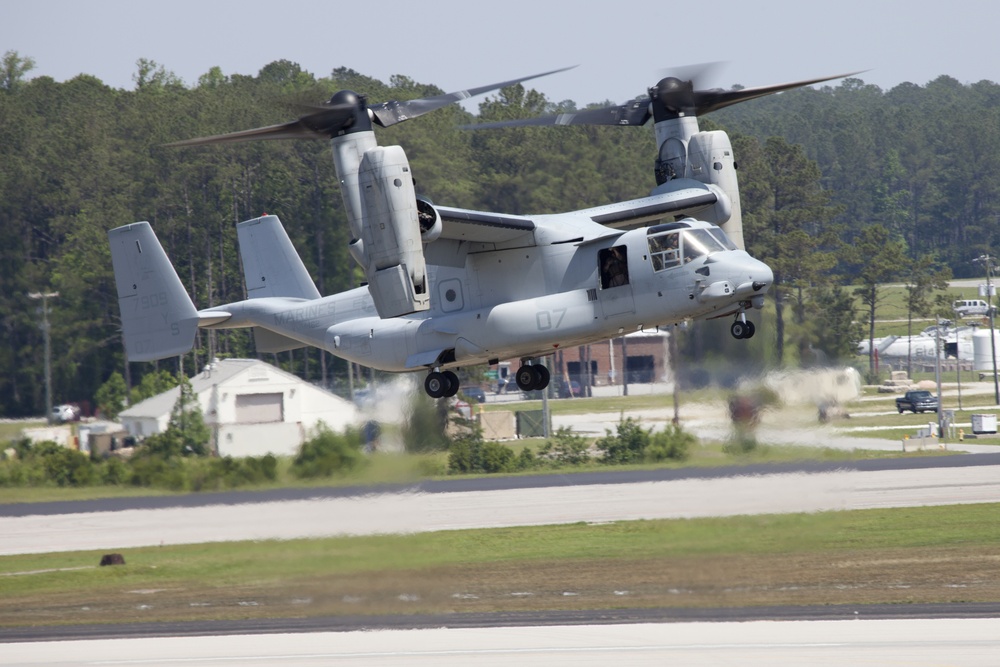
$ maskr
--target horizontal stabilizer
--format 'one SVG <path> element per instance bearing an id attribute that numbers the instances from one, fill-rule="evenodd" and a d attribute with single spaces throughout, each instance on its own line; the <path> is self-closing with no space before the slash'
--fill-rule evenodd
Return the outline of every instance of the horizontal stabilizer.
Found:
<path id="1" fill-rule="evenodd" d="M 295 250 L 285 230 L 276 216 L 270 215 L 243 222 L 237 225 L 239 245 L 244 271 L 248 298 L 279 297 L 289 297 L 307 299 L 317 299 L 321 296 L 301 259 Z"/>
<path id="2" fill-rule="evenodd" d="M 126 354 L 129 361 L 149 361 L 184 354 L 192 348 L 200 317 L 148 222 L 138 222 L 114 229 L 108 232 L 119 301 Z"/>

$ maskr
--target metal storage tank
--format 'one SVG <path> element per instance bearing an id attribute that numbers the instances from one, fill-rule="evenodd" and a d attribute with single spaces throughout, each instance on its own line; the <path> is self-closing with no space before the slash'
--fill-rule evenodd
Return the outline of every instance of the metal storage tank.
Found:
<path id="1" fill-rule="evenodd" d="M 974 370 L 992 372 L 993 370 L 993 354 L 990 341 L 990 333 L 989 329 L 977 330 L 973 336 Z M 1000 332 L 994 330 L 993 335 L 996 342 L 998 367 L 1000 367 Z"/>

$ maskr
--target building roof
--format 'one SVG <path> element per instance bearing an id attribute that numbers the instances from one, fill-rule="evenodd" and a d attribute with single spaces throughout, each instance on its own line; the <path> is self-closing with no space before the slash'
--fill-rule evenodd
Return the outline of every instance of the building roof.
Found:
<path id="1" fill-rule="evenodd" d="M 282 376 L 293 383 L 308 384 L 303 379 L 258 359 L 225 359 L 214 362 L 189 379 L 193 392 L 199 396 L 215 387 L 228 383 L 242 374 L 261 371 Z M 178 386 L 131 406 L 119 414 L 119 419 L 158 418 L 171 413 L 180 395 L 180 387 Z M 331 399 L 348 402 L 325 389 L 311 385 L 318 391 L 329 394 Z"/>

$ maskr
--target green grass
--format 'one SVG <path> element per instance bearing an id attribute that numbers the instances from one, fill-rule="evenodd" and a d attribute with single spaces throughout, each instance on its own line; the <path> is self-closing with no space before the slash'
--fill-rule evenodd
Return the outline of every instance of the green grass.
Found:
<path id="1" fill-rule="evenodd" d="M 99 551 L 0 557 L 0 626 L 96 622 L 296 617 L 335 614 L 440 613 L 633 606 L 738 606 L 748 604 L 800 604 L 996 600 L 1000 566 L 995 556 L 1000 540 L 999 504 L 678 520 L 663 520 L 451 531 L 405 535 L 167 546 L 123 550 L 127 565 L 98 568 Z"/>
<path id="2" fill-rule="evenodd" d="M 46 421 L 27 422 L 18 421 L 16 422 L 0 422 L 0 443 L 4 443 L 20 439 L 23 430 L 30 428 L 41 428 L 47 426 Z M 6 444 L 2 445 L 6 448 Z"/>
<path id="3" fill-rule="evenodd" d="M 273 540 L 151 547 L 125 550 L 128 574 L 139 578 L 129 584 L 160 585 L 185 580 L 200 580 L 207 586 L 231 585 L 238 582 L 335 572 L 349 573 L 420 568 L 467 563 L 544 560 L 619 559 L 626 545 L 629 558 L 673 557 L 735 553 L 769 554 L 838 551 L 864 547 L 876 549 L 968 545 L 1000 545 L 1000 504 L 967 505 L 674 520 L 625 521 L 599 525 L 577 524 L 432 532 L 413 534 L 278 541 Z M 39 570 L 72 569 L 94 565 L 101 552 L 68 552 L 64 553 L 0 556 L 0 575 Z M 81 570 L 34 577 L 0 576 L 0 597 L 69 586 L 80 591 L 103 583 L 91 573 Z M 101 571 L 114 574 L 113 567 Z M 281 562 L 280 573 L 273 565 Z"/>

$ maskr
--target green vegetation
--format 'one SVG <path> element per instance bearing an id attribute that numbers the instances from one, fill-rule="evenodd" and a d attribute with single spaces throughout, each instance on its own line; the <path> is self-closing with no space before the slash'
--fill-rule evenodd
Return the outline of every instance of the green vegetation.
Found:
<path id="1" fill-rule="evenodd" d="M 364 465 L 365 459 L 363 452 L 364 441 L 359 431 L 351 429 L 342 434 L 333 431 L 322 422 L 311 438 L 302 444 L 299 452 L 293 461 L 291 471 L 297 478 L 328 478 L 332 476 L 347 473 Z"/>
<path id="2" fill-rule="evenodd" d="M 0 626 L 71 623 L 228 618 L 280 617 L 309 615 L 484 611 L 631 606 L 734 606 L 759 604 L 890 603 L 996 600 L 1000 575 L 995 555 L 1000 542 L 1000 524 L 994 520 L 1000 504 L 680 520 L 663 520 L 453 531 L 404 535 L 150 547 L 122 551 L 127 565 L 97 568 L 100 552 L 79 552 L 0 557 L 0 617 Z"/>
<path id="3" fill-rule="evenodd" d="M 344 87 L 363 92 L 372 100 L 404 99 L 442 92 L 434 85 L 395 75 L 386 83 L 341 66 L 317 76 L 284 59 L 264 66 L 256 76 L 230 75 L 215 67 L 187 86 L 164 65 L 142 58 L 136 63 L 134 90 L 115 90 L 86 73 L 62 83 L 33 75 L 31 54 L 4 52 L 0 80 L 0 131 L 5 151 L 0 167 L 1 324 L 8 338 L 0 357 L 0 416 L 38 415 L 44 410 L 43 341 L 27 292 L 50 289 L 61 294 L 51 305 L 55 402 L 87 401 L 111 416 L 152 376 L 175 369 L 175 362 L 125 366 L 106 233 L 109 226 L 142 219 L 152 222 L 198 305 L 239 300 L 243 296 L 234 222 L 268 211 L 280 215 L 322 292 L 331 293 L 356 284 L 355 267 L 347 252 L 348 227 L 328 149 L 323 142 L 265 142 L 218 148 L 163 149 L 164 142 L 288 121 L 288 102 L 317 101 Z M 775 267 L 777 283 L 764 316 L 776 336 L 741 342 L 742 358 L 751 367 L 814 363 L 844 357 L 857 337 L 857 307 L 843 290 L 848 283 L 871 284 L 863 269 L 875 263 L 852 256 L 878 230 L 892 256 L 879 261 L 880 279 L 914 286 L 899 319 L 926 318 L 925 289 L 937 291 L 933 278 L 946 268 L 959 278 L 980 275 L 971 259 L 998 246 L 1000 232 L 993 223 L 1000 207 L 1000 131 L 999 85 L 986 81 L 966 86 L 945 75 L 923 86 L 906 84 L 885 92 L 854 77 L 820 89 L 806 88 L 721 110 L 702 120 L 703 129 L 725 129 L 731 134 L 739 163 L 747 247 Z M 585 127 L 512 129 L 477 133 L 456 129 L 474 117 L 456 105 L 388 130 L 382 140 L 405 146 L 422 193 L 446 205 L 529 214 L 578 209 L 647 195 L 653 184 L 651 130 Z M 515 85 L 481 101 L 479 119 L 498 120 L 582 108 L 586 103 L 553 103 L 535 91 Z M 303 377 L 343 389 L 347 365 L 314 349 L 280 354 L 268 359 Z M 733 357 L 736 344 L 718 323 L 697 324 L 681 341 L 683 357 L 703 365 Z M 253 356 L 248 331 L 204 331 L 195 351 L 181 362 L 189 369 L 204 366 L 210 356 Z M 877 302 L 876 319 L 889 319 L 890 286 L 863 297 Z"/>

